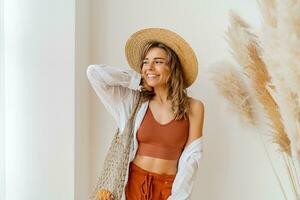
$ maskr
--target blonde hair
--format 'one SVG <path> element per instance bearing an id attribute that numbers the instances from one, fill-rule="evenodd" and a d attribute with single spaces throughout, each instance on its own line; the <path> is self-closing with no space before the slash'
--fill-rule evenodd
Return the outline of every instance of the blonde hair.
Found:
<path id="1" fill-rule="evenodd" d="M 175 115 L 175 120 L 179 120 L 184 118 L 185 120 L 190 111 L 189 100 L 190 97 L 187 96 L 187 91 L 185 87 L 185 82 L 183 77 L 183 73 L 181 64 L 177 55 L 172 49 L 162 43 L 158 42 L 150 42 L 145 45 L 141 55 L 139 67 L 142 69 L 144 59 L 151 48 L 157 47 L 162 49 L 166 51 L 167 57 L 167 64 L 169 65 L 171 74 L 167 82 L 167 86 L 168 90 L 167 100 L 171 100 L 172 104 L 172 110 Z M 144 88 L 142 88 L 141 92 L 143 101 L 150 100 L 155 95 L 154 91 L 150 91 Z"/>

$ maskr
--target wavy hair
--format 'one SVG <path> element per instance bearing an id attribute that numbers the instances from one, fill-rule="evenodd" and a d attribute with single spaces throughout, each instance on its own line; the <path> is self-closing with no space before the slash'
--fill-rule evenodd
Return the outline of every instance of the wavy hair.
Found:
<path id="1" fill-rule="evenodd" d="M 172 49 L 162 43 L 158 42 L 150 42 L 145 45 L 141 55 L 139 66 L 141 70 L 142 68 L 144 59 L 151 48 L 157 47 L 162 49 L 166 51 L 167 57 L 167 64 L 170 68 L 171 73 L 169 78 L 167 82 L 167 90 L 168 88 L 167 100 L 171 100 L 172 106 L 172 110 L 175 115 L 175 120 L 179 120 L 183 118 L 186 119 L 190 111 L 189 101 L 190 97 L 187 96 L 187 91 L 185 87 L 185 82 L 183 77 L 183 73 L 182 69 L 181 64 L 177 55 Z M 155 91 L 150 91 L 143 87 L 142 88 L 141 92 L 143 101 L 150 100 L 155 95 Z"/>

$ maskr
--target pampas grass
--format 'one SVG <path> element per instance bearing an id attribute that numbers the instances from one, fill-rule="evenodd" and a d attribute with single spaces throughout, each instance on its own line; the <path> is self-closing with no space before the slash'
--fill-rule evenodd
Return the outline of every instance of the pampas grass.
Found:
<path id="1" fill-rule="evenodd" d="M 287 176 L 289 179 L 296 198 L 300 200 L 300 184 L 299 180 L 300 168 L 300 0 L 257 0 L 262 16 L 262 26 L 261 33 L 255 34 L 250 25 L 234 12 L 230 11 L 230 25 L 226 33 L 226 39 L 231 49 L 231 54 L 240 66 L 251 83 L 249 87 L 254 91 L 254 96 L 261 105 L 266 116 L 269 122 L 269 127 L 273 142 L 279 147 L 280 152 L 283 156 L 285 165 L 287 169 Z M 215 73 L 214 82 L 218 88 L 220 93 L 226 98 L 245 121 L 253 125 L 258 124 L 253 117 L 251 101 L 244 107 L 239 106 L 242 99 L 251 99 L 251 95 L 247 93 L 248 89 L 238 76 L 241 76 L 228 64 L 222 64 L 227 68 Z M 287 199 L 281 183 L 268 154 L 273 169 L 278 180 L 285 198 Z"/>
<path id="2" fill-rule="evenodd" d="M 285 128 L 291 141 L 291 157 L 286 158 L 285 161 L 287 164 L 288 170 L 294 178 L 295 185 L 293 185 L 295 193 L 298 194 L 298 198 L 300 199 L 300 188 L 299 184 L 300 164 L 300 99 L 299 101 L 300 93 L 300 16 L 300 0 L 287 0 L 283 1 L 275 1 L 274 11 L 276 14 L 277 25 L 275 27 L 269 23 L 269 19 L 263 17 L 262 31 L 260 35 L 261 41 L 261 45 L 264 50 L 262 55 L 270 73 L 273 83 L 276 87 L 276 90 L 271 88 L 268 89 L 278 104 Z M 261 9 L 265 9 L 266 5 L 266 0 L 260 0 L 260 5 Z"/>
<path id="3" fill-rule="evenodd" d="M 266 113 L 267 114 L 271 124 L 271 129 L 274 134 L 274 142 L 279 146 L 281 151 L 286 153 L 289 155 L 291 154 L 290 147 L 290 142 L 284 129 L 280 114 L 278 111 L 278 107 L 276 103 L 266 88 L 266 86 L 270 80 L 265 64 L 261 58 L 260 53 L 260 48 L 257 42 L 257 36 L 251 32 L 251 27 L 245 22 L 237 15 L 233 12 L 230 12 L 230 18 L 231 26 L 229 27 L 227 32 L 228 42 L 232 50 L 232 53 L 237 62 L 242 66 L 246 74 L 252 82 L 252 87 L 255 89 L 256 95 L 258 99 L 264 108 Z"/>
<path id="4" fill-rule="evenodd" d="M 300 97 L 300 36 L 300 0 L 288 0 L 282 1 L 277 0 L 277 10 L 278 16 L 277 18 L 278 22 L 278 26 L 275 30 L 280 38 L 280 49 L 282 49 L 282 55 L 280 55 L 280 68 L 283 68 L 282 72 L 285 75 L 289 76 L 289 78 L 285 80 L 289 88 L 296 94 Z"/>
<path id="5" fill-rule="evenodd" d="M 300 105 L 299 97 L 300 97 L 300 22 L 300 0 L 287 0 L 285 1 L 278 1 L 277 3 L 278 17 L 277 15 L 278 27 L 274 29 L 268 22 L 269 20 L 264 18 L 264 22 L 262 27 L 261 40 L 261 44 L 264 50 L 263 57 L 266 63 L 274 85 L 276 85 L 276 90 L 269 90 L 272 94 L 279 106 L 279 109 L 283 119 L 288 134 L 291 139 L 291 149 L 293 157 L 297 162 L 300 169 Z M 260 0 L 260 7 L 265 7 L 264 1 Z M 277 46 L 274 48 L 274 43 Z"/>
<path id="6" fill-rule="evenodd" d="M 251 97 L 248 91 L 246 84 L 242 79 L 238 71 L 234 67 L 231 63 L 227 62 L 220 62 L 216 63 L 212 66 L 213 70 L 210 71 L 214 74 L 212 78 L 219 91 L 231 104 L 231 109 L 236 112 L 239 113 L 245 123 L 253 126 L 257 125 L 257 119 L 255 115 L 253 107 L 250 99 Z"/>
<path id="7" fill-rule="evenodd" d="M 236 68 L 230 62 L 222 61 L 224 62 L 219 62 L 212 65 L 210 71 L 213 75 L 211 79 L 216 86 L 219 92 L 230 104 L 231 110 L 232 110 L 240 114 L 242 120 L 253 127 L 258 126 L 258 118 L 252 97 L 249 91 L 245 82 L 242 77 L 242 74 L 238 72 Z M 262 137 L 260 137 L 264 146 L 264 149 L 268 158 L 275 176 L 279 184 L 284 197 L 287 200 L 287 196 L 286 195 L 282 184 L 279 176 L 275 168 L 267 149 L 267 147 Z"/>
<path id="8" fill-rule="evenodd" d="M 262 30 L 260 37 L 261 43 L 263 48 L 267 54 L 263 55 L 265 61 L 272 72 L 273 73 L 272 78 L 276 75 L 279 76 L 290 77 L 283 80 L 293 93 L 297 94 L 298 98 L 300 95 L 300 48 L 300 0 L 286 0 L 276 1 L 272 0 L 273 2 L 273 7 L 270 12 L 275 13 L 276 19 L 275 18 L 276 24 L 270 23 L 271 18 L 266 17 L 262 12 L 263 17 Z M 265 10 L 269 9 L 269 5 L 267 2 L 271 0 L 259 0 L 259 6 L 261 10 Z"/>
<path id="9" fill-rule="evenodd" d="M 271 27 L 276 27 L 277 25 L 276 8 L 276 0 L 257 0 L 257 2 L 259 6 L 260 12 L 263 18 L 265 24 L 267 24 Z"/>

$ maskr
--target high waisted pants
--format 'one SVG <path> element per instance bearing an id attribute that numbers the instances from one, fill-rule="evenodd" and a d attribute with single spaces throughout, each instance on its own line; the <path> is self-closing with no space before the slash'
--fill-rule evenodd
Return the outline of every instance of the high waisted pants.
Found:
<path id="1" fill-rule="evenodd" d="M 175 178 L 175 175 L 162 175 L 150 172 L 147 171 L 139 167 L 132 162 L 130 164 L 129 172 L 129 176 L 127 184 L 125 188 L 126 200 L 165 200 L 170 196 L 173 182 Z"/>

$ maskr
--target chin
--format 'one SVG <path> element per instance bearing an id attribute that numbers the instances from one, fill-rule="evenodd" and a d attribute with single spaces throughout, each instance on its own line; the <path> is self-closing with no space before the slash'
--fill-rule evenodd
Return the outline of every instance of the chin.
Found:
<path id="1" fill-rule="evenodd" d="M 161 84 L 157 84 L 151 83 L 153 84 L 147 84 L 151 87 L 156 88 L 163 86 Z"/>
<path id="2" fill-rule="evenodd" d="M 146 83 L 151 87 L 155 87 L 159 85 L 159 84 L 151 81 Z"/>

